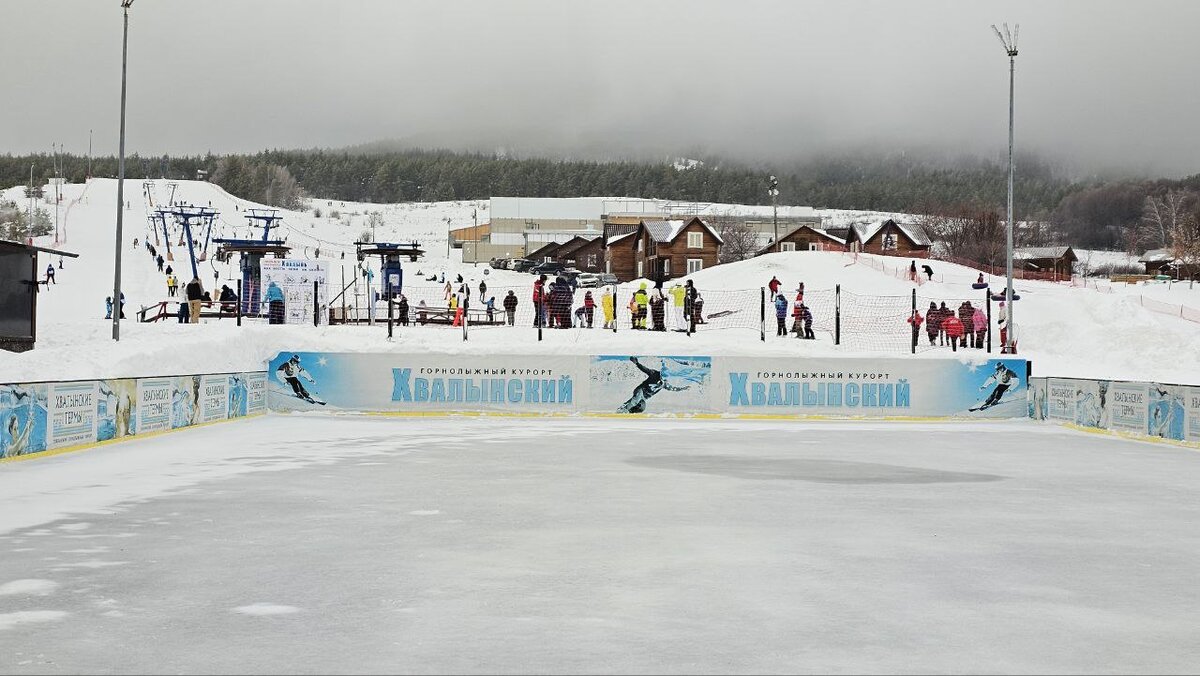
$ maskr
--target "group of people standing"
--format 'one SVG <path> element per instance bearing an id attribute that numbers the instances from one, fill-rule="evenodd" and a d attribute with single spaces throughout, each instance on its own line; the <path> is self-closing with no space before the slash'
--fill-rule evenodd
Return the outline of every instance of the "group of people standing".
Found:
<path id="1" fill-rule="evenodd" d="M 642 283 L 630 299 L 629 308 L 632 328 L 639 330 L 666 331 L 692 331 L 695 325 L 705 323 L 703 312 L 703 299 L 691 280 L 687 280 L 683 285 L 675 284 L 664 292 L 660 285 L 650 290 L 646 283 Z M 647 327 L 647 318 L 651 321 Z"/>
<path id="2" fill-rule="evenodd" d="M 774 275 L 768 284 L 773 300 L 777 322 L 777 336 L 787 336 L 789 331 L 786 325 L 789 309 L 793 322 L 790 332 L 795 334 L 798 339 L 816 339 L 812 328 L 813 318 L 811 310 L 804 302 L 804 282 L 799 282 L 794 300 L 790 302 L 786 296 L 779 292 L 782 284 Z"/>
<path id="3" fill-rule="evenodd" d="M 949 345 L 955 352 L 959 346 L 980 349 L 984 347 L 989 321 L 984 309 L 974 307 L 970 301 L 964 301 L 956 311 L 948 307 L 944 301 L 939 305 L 932 300 L 924 316 L 918 310 L 914 310 L 907 322 L 913 327 L 914 339 L 924 323 L 930 346 Z"/>

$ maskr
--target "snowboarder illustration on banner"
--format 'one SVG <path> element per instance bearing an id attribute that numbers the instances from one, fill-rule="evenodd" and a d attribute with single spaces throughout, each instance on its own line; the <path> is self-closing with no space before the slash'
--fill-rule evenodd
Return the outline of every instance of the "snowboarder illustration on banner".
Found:
<path id="1" fill-rule="evenodd" d="M 296 397 L 315 404 L 326 405 L 324 401 L 318 399 L 304 387 L 300 380 L 301 376 L 310 383 L 315 384 L 315 380 L 301 365 L 299 355 L 293 355 L 290 359 L 278 367 L 276 371 L 276 376 L 282 383 L 291 387 Z"/>
<path id="2" fill-rule="evenodd" d="M 995 388 L 982 405 L 969 409 L 971 412 L 984 410 L 998 404 L 1005 392 L 1019 384 L 1019 376 L 1002 362 L 998 362 L 995 371 L 980 387 L 980 392 L 995 383 Z"/>

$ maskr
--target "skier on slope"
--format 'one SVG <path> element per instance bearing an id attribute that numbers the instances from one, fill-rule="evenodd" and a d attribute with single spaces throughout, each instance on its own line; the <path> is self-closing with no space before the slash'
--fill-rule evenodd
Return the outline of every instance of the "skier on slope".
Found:
<path id="1" fill-rule="evenodd" d="M 1004 393 L 1011 388 L 1016 387 L 1019 383 L 1019 378 L 1017 374 L 1000 361 L 996 366 L 995 373 L 988 378 L 980 387 L 981 391 L 995 383 L 996 387 L 982 405 L 973 410 L 983 410 L 991 407 L 999 403 Z"/>
<path id="2" fill-rule="evenodd" d="M 664 362 L 663 368 L 658 370 L 649 368 L 640 363 L 637 357 L 630 356 L 630 361 L 647 376 L 645 380 L 635 388 L 630 398 L 618 408 L 618 412 L 625 413 L 640 413 L 645 412 L 648 399 L 664 389 L 671 391 L 682 391 L 688 389 L 688 386 L 677 387 L 669 385 L 665 379 L 670 374 Z"/>
<path id="3" fill-rule="evenodd" d="M 293 355 L 290 359 L 278 367 L 276 371 L 276 376 L 282 383 L 291 387 L 297 397 L 312 403 L 317 403 L 300 381 L 301 377 L 315 384 L 315 379 L 301 366 L 299 355 Z"/>

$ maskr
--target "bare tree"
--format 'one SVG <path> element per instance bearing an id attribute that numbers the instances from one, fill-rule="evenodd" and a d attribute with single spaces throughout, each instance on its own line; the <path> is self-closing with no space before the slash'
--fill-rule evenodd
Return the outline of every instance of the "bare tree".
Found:
<path id="1" fill-rule="evenodd" d="M 1007 232 L 1005 222 L 996 211 L 969 204 L 962 204 L 931 209 L 917 221 L 938 245 L 938 249 L 949 257 L 990 265 L 997 265 L 1006 258 Z"/>
<path id="2" fill-rule="evenodd" d="M 1137 230 L 1132 238 L 1139 248 L 1150 249 L 1167 248 L 1171 242 L 1171 236 L 1176 227 L 1190 216 L 1185 206 L 1190 196 L 1187 192 L 1168 190 L 1164 197 L 1146 196 L 1143 208 L 1143 214 L 1141 220 L 1133 226 Z"/>
<path id="3" fill-rule="evenodd" d="M 1177 274 L 1187 275 L 1193 284 L 1200 271 L 1200 221 L 1193 212 L 1184 212 L 1175 219 L 1169 232 L 1170 244 L 1167 248 L 1175 262 Z"/>
<path id="4" fill-rule="evenodd" d="M 751 226 L 730 221 L 722 221 L 717 226 L 717 231 L 723 241 L 718 254 L 720 264 L 744 260 L 754 257 L 758 250 L 758 232 Z"/>

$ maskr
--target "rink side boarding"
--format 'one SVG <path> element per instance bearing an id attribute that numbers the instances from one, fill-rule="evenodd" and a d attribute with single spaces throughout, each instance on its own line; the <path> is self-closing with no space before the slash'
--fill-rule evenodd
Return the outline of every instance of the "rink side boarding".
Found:
<path id="1" fill-rule="evenodd" d="M 310 412 L 405 416 L 592 417 L 665 417 L 686 419 L 940 421 L 1027 419 L 1055 422 L 1074 429 L 1200 448 L 1200 387 L 1159 383 L 1032 377 L 1032 363 L 1018 358 L 975 361 L 879 358 L 796 358 L 686 355 L 454 355 L 377 353 L 283 352 L 272 359 L 265 371 L 0 385 L 0 463 L 85 449 L 118 441 L 258 415 Z"/>

